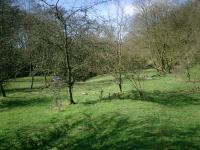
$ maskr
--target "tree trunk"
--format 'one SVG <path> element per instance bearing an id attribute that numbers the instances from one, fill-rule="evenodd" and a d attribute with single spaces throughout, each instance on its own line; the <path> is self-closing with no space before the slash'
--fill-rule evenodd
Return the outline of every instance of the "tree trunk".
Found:
<path id="1" fill-rule="evenodd" d="M 70 86 L 69 85 L 68 90 L 70 98 L 70 104 L 76 104 L 73 99 L 73 97 L 72 88 L 74 87 Z"/>
<path id="2" fill-rule="evenodd" d="M 74 101 L 73 96 L 73 92 L 72 89 L 73 91 L 73 86 L 74 82 L 72 80 L 72 74 L 69 60 L 67 58 L 68 70 L 68 89 L 70 101 L 70 104 L 76 104 Z"/>
<path id="3" fill-rule="evenodd" d="M 168 65 L 168 73 L 172 73 L 172 71 L 170 70 L 172 70 L 170 65 L 169 67 Z"/>
<path id="4" fill-rule="evenodd" d="M 34 74 L 33 70 L 32 66 L 33 68 L 32 63 L 31 61 L 30 64 L 30 66 L 29 70 L 30 68 L 29 73 L 31 77 L 31 87 L 29 88 L 33 89 L 34 78 Z"/>
<path id="5" fill-rule="evenodd" d="M 186 68 L 187 72 L 187 75 L 188 81 L 191 81 L 191 77 L 189 67 Z"/>
<path id="6" fill-rule="evenodd" d="M 121 94 L 122 92 L 122 77 L 120 73 L 119 80 L 119 87 Z"/>
<path id="7" fill-rule="evenodd" d="M 162 72 L 166 72 L 166 67 L 165 54 L 166 46 L 164 42 L 163 47 L 163 48 L 161 52 L 161 57 L 160 55 L 161 59 L 161 68 Z"/>
<path id="8" fill-rule="evenodd" d="M 139 95 L 142 100 L 144 98 L 144 94 L 142 90 L 137 91 L 139 92 Z"/>
<path id="9" fill-rule="evenodd" d="M 69 94 L 70 98 L 69 96 L 70 100 L 70 104 L 76 104 L 73 99 L 73 92 L 72 92 L 74 81 L 72 81 L 72 73 L 70 64 L 69 57 L 68 49 L 66 49 L 67 61 L 66 59 L 67 63 L 67 69 L 68 67 L 67 71 L 68 70 L 67 74 L 68 76 L 68 80 L 67 78 L 68 82 L 67 81 L 68 85 L 68 90 Z"/>
<path id="10" fill-rule="evenodd" d="M 47 80 L 46 74 L 45 72 L 44 74 L 45 84 Z"/>
<path id="11" fill-rule="evenodd" d="M 48 87 L 47 82 L 47 75 L 45 71 L 44 74 L 45 85 L 46 89 Z"/>
<path id="12" fill-rule="evenodd" d="M 34 74 L 32 72 L 31 77 L 31 89 L 33 89 L 34 78 Z"/>
<path id="13" fill-rule="evenodd" d="M 17 75 L 17 73 L 15 73 L 14 78 L 15 82 L 16 81 Z"/>
<path id="14" fill-rule="evenodd" d="M 32 66 L 32 62 L 30 62 L 29 75 L 30 77 L 31 75 L 31 87 L 29 88 L 33 89 L 33 85 L 34 79 Z M 31 59 L 31 58 L 30 57 L 30 59 Z"/>
<path id="15" fill-rule="evenodd" d="M 165 63 L 164 58 L 161 58 L 161 70 L 162 72 L 166 72 L 165 69 Z"/>
<path id="16" fill-rule="evenodd" d="M 70 54 L 71 54 L 69 50 L 68 43 L 67 29 L 67 25 L 65 24 L 64 28 L 65 34 L 65 58 L 67 70 L 67 74 L 68 80 L 67 78 L 68 90 L 70 100 L 70 104 L 76 104 L 74 101 L 73 97 L 73 93 L 72 88 L 73 90 L 74 81 L 72 81 L 72 71 L 70 59 Z"/>
<path id="17" fill-rule="evenodd" d="M 2 83 L 0 83 L 1 90 L 3 97 L 6 97 L 6 93 Z"/>

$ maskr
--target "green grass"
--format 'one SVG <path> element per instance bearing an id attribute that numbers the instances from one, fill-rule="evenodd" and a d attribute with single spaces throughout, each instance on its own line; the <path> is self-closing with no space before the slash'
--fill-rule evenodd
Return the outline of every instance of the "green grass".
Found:
<path id="1" fill-rule="evenodd" d="M 33 91 L 27 90 L 30 86 L 30 78 L 19 78 L 15 81 L 13 80 L 8 83 L 6 87 L 8 97 L 4 98 L 0 97 L 0 149 L 35 149 L 54 149 L 85 150 L 114 149 L 118 150 L 125 149 L 190 149 L 200 149 L 200 102 L 199 83 L 187 82 L 183 75 L 176 75 L 172 74 L 143 81 L 144 85 L 145 99 L 141 100 L 129 82 L 125 80 L 123 84 L 124 94 L 119 97 L 112 95 L 118 92 L 118 87 L 112 76 L 108 75 L 97 76 L 85 82 L 77 83 L 74 88 L 74 98 L 78 105 L 67 105 L 67 89 L 63 88 L 60 93 L 60 100 L 64 103 L 61 111 L 51 108 L 53 96 L 51 89 L 44 88 L 43 77 L 36 77 Z M 146 70 L 145 73 L 149 76 L 156 74 L 155 70 Z M 103 99 L 99 100 L 101 88 L 103 91 Z M 199 75 L 199 69 L 194 69 L 195 75 Z M 108 99 L 110 93 L 112 97 Z"/>

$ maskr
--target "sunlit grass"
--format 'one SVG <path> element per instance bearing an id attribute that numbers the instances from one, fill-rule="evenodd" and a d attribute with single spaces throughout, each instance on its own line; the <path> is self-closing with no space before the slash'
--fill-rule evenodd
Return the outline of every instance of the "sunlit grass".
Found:
<path id="1" fill-rule="evenodd" d="M 62 89 L 59 97 L 63 104 L 60 111 L 55 108 L 51 108 L 53 98 L 54 98 L 51 88 L 44 88 L 44 77 L 35 77 L 34 89 L 30 92 L 30 78 L 18 78 L 14 81 L 10 82 L 6 87 L 8 98 L 0 98 L 0 149 L 74 149 L 72 150 L 83 149 L 138 149 L 200 149 L 200 95 L 198 89 L 195 90 L 200 84 L 187 82 L 181 75 L 172 74 L 154 78 L 150 80 L 144 80 L 144 84 L 145 100 L 140 100 L 128 80 L 124 80 L 123 84 L 124 94 L 119 97 L 113 97 L 109 99 L 109 95 L 119 92 L 118 86 L 112 76 L 108 75 L 97 76 L 85 82 L 77 83 L 74 88 L 74 98 L 78 105 L 68 105 L 67 91 L 66 87 Z M 149 76 L 155 75 L 155 70 L 146 70 L 145 73 Z M 100 91 L 103 90 L 103 99 L 100 99 Z"/>

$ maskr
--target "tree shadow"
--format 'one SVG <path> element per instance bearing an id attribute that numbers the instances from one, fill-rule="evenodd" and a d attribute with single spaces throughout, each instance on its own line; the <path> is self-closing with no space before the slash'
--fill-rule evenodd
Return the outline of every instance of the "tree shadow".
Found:
<path id="1" fill-rule="evenodd" d="M 200 126 L 183 130 L 178 129 L 165 126 L 158 126 L 158 120 L 155 120 L 155 118 L 148 118 L 134 121 L 130 122 L 128 117 L 124 116 L 119 113 L 115 113 L 108 115 L 104 115 L 100 117 L 95 121 L 90 119 L 85 118 L 85 121 L 88 121 L 88 128 L 84 128 L 82 132 L 87 134 L 79 138 L 75 137 L 70 138 L 78 138 L 68 145 L 68 149 L 73 150 L 98 150 L 102 149 L 107 150 L 111 150 L 131 149 L 129 150 L 138 149 L 194 149 L 198 149 L 200 148 L 198 131 L 200 130 Z M 58 150 L 63 148 L 60 144 Z"/>
<path id="2" fill-rule="evenodd" d="M 156 103 L 168 106 L 175 106 L 173 107 L 192 105 L 200 105 L 200 99 L 197 93 L 177 91 L 177 92 L 172 91 L 164 92 L 160 91 L 144 92 L 144 97 L 142 100 L 139 95 L 136 91 L 132 91 L 127 94 L 121 96 L 121 99 L 131 99 L 136 100 L 147 101 Z"/>
<path id="3" fill-rule="evenodd" d="M 11 88 L 5 89 L 7 93 L 21 92 L 33 92 L 41 89 L 41 90 L 45 88 L 44 86 L 36 86 L 38 87 L 34 87 L 33 89 L 28 88 L 30 87 L 18 88 Z"/>
<path id="4" fill-rule="evenodd" d="M 7 97 L 1 99 L 0 102 L 0 111 L 4 111 L 6 108 L 6 110 L 11 109 L 17 107 L 31 106 L 36 105 L 45 104 L 50 102 L 51 100 L 47 97 L 45 97 L 45 96 L 41 98 L 42 97 L 34 97 L 36 98 L 32 97 L 16 96 L 10 96 L 8 95 L 14 93 L 19 92 L 23 92 L 27 93 L 36 92 L 39 90 L 43 90 L 44 88 L 44 86 L 40 86 L 36 87 L 32 88 L 34 89 L 26 88 L 14 88 L 6 89 L 7 94 L 8 93 Z"/>
<path id="5" fill-rule="evenodd" d="M 59 149 L 80 150 L 84 149 L 85 150 L 102 150 L 100 149 L 107 150 L 118 150 L 125 149 L 129 150 L 138 149 L 199 149 L 200 147 L 199 140 L 200 142 L 199 136 L 200 126 L 198 126 L 191 128 L 187 128 L 182 130 L 178 129 L 165 125 L 158 125 L 159 121 L 154 118 L 146 118 L 140 119 L 133 121 L 129 121 L 128 117 L 119 113 L 115 112 L 108 115 L 103 115 L 98 118 L 94 119 L 88 115 L 83 118 L 83 121 L 78 120 L 78 125 L 73 127 L 76 128 L 81 126 L 81 128 L 77 134 L 73 136 L 69 136 L 66 140 L 68 144 L 64 143 L 60 143 L 58 144 L 55 140 L 53 146 Z"/>
<path id="6" fill-rule="evenodd" d="M 200 105 L 200 97 L 194 94 L 195 93 L 187 92 L 167 92 L 155 91 L 153 92 L 145 92 L 146 98 L 145 100 L 157 103 L 164 105 L 171 106 L 179 106 L 196 105 Z"/>
<path id="7" fill-rule="evenodd" d="M 46 97 L 40 98 L 34 98 L 18 97 L 10 97 L 6 98 L 0 101 L 0 109 L 6 108 L 7 110 L 10 109 L 17 107 L 21 107 L 28 106 L 38 105 L 45 104 L 50 102 L 50 99 Z"/>
<path id="8" fill-rule="evenodd" d="M 189 92 L 164 92 L 158 91 L 148 92 L 144 92 L 144 98 L 141 99 L 137 91 L 132 91 L 127 93 L 121 94 L 117 94 L 115 93 L 111 95 L 104 97 L 100 100 L 93 101 L 89 101 L 80 103 L 81 104 L 87 105 L 88 104 L 93 104 L 103 102 L 108 102 L 114 100 L 127 100 L 125 99 L 133 100 L 137 100 L 151 102 L 157 103 L 162 105 L 178 107 L 190 105 L 200 105 L 200 99 L 197 95 L 197 92 L 195 97 L 194 95 L 196 94 Z"/>
<path id="9" fill-rule="evenodd" d="M 18 149 L 56 149 L 61 150 L 65 149 L 70 150 L 112 150 L 120 150 L 124 149 L 128 150 L 139 149 L 153 149 L 151 150 L 159 149 L 200 149 L 200 138 L 199 140 L 200 132 L 200 126 L 195 126 L 191 128 L 185 127 L 181 129 L 175 126 L 170 125 L 165 122 L 160 122 L 159 118 L 151 116 L 144 118 L 140 118 L 136 120 L 130 120 L 128 116 L 125 115 L 118 112 L 113 112 L 108 114 L 104 114 L 94 118 L 92 115 L 84 113 L 75 120 L 73 116 L 71 119 L 67 118 L 59 120 L 54 120 L 48 124 L 41 127 L 37 125 L 26 127 L 19 128 L 16 132 L 16 138 L 14 143 L 18 143 Z M 9 147 L 12 142 L 5 143 L 7 138 L 4 137 L 4 141 L 0 140 L 3 146 Z"/>

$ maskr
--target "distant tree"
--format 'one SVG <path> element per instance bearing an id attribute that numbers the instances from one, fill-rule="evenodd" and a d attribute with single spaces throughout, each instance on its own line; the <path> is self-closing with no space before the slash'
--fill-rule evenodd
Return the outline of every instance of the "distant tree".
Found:
<path id="1" fill-rule="evenodd" d="M 6 93 L 4 89 L 4 83 L 16 74 L 16 72 L 20 70 L 22 66 L 22 57 L 20 41 L 19 31 L 21 27 L 21 21 L 23 16 L 21 11 L 16 7 L 12 6 L 12 2 L 8 0 L 0 0 L 0 20 L 1 24 L 0 29 L 0 85 L 2 94 L 5 98 L 6 94 Z"/>
<path id="2" fill-rule="evenodd" d="M 188 45 L 192 45 L 192 42 L 194 42 L 194 38 L 193 33 L 195 33 L 197 28 L 193 25 L 195 21 L 191 22 L 191 18 L 194 18 L 194 16 L 198 16 L 198 11 L 195 11 L 198 6 L 196 2 L 196 9 L 193 5 L 191 8 L 191 3 L 186 3 L 182 5 L 174 5 L 168 1 L 152 2 L 154 1 L 139 0 L 139 4 L 138 2 L 140 12 L 135 18 L 132 27 L 132 39 L 139 47 L 138 51 L 143 51 L 149 60 L 148 64 L 149 64 L 156 69 L 161 72 L 170 73 L 175 69 L 178 64 L 184 64 L 182 60 L 187 55 L 187 52 L 192 50 L 194 54 L 192 47 L 188 47 Z M 198 20 L 197 18 L 193 20 Z"/>
<path id="3" fill-rule="evenodd" d="M 189 1 L 186 4 L 175 10 L 175 14 L 176 14 L 174 18 L 175 25 L 176 27 L 179 26 L 179 29 L 176 28 L 176 30 L 180 32 L 179 36 L 181 39 L 181 40 L 180 44 L 183 45 L 182 49 L 178 52 L 181 54 L 179 58 L 179 66 L 181 66 L 181 68 L 185 69 L 187 78 L 189 82 L 191 79 L 191 74 L 190 72 L 191 68 L 200 63 L 200 51 L 199 47 L 200 45 L 199 41 L 200 27 L 200 20 L 199 22 L 200 16 L 200 2 L 198 1 Z"/>
<path id="4" fill-rule="evenodd" d="M 27 60 L 29 64 L 29 75 L 30 75 L 32 79 L 31 84 L 31 89 L 33 88 L 33 84 L 34 76 L 37 74 L 43 74 L 45 78 L 45 86 L 47 86 L 47 81 L 46 77 L 48 73 L 53 71 L 55 62 L 55 57 L 56 53 L 55 49 L 59 47 L 52 45 L 52 41 L 48 40 L 50 35 L 49 30 L 51 30 L 55 31 L 58 27 L 55 23 L 47 19 L 41 18 L 44 17 L 40 14 L 34 15 L 28 14 L 30 15 L 26 17 L 26 32 L 25 30 L 26 36 L 26 44 L 25 51 Z"/>
<path id="5" fill-rule="evenodd" d="M 111 73 L 115 80 L 119 88 L 119 92 L 122 92 L 123 90 L 123 77 L 125 70 L 126 67 L 122 65 L 124 64 L 123 61 L 124 56 L 126 56 L 124 44 L 127 30 L 128 22 L 128 18 L 124 13 L 124 9 L 122 6 L 121 2 L 118 0 L 114 1 L 114 3 L 116 7 L 116 16 L 108 17 L 110 18 L 108 22 L 104 27 L 104 35 L 102 39 L 102 44 L 103 42 L 105 46 L 103 49 L 105 50 L 100 54 L 101 60 L 102 58 L 101 62 L 105 62 L 102 64 L 104 64 L 102 68 L 106 70 L 105 72 L 107 73 Z"/>
<path id="6" fill-rule="evenodd" d="M 123 47 L 124 49 L 123 45 L 125 33 L 126 23 L 127 21 L 124 15 L 124 9 L 121 7 L 120 2 L 121 1 L 117 1 L 117 10 L 116 27 L 116 35 L 117 33 L 116 42 L 116 53 L 117 55 L 116 60 L 118 61 L 117 64 L 116 68 L 115 69 L 115 75 L 116 75 L 115 77 L 118 81 L 119 89 L 121 93 L 122 91 L 122 78 L 123 72 L 122 59 Z"/>

